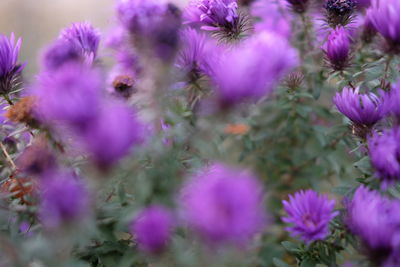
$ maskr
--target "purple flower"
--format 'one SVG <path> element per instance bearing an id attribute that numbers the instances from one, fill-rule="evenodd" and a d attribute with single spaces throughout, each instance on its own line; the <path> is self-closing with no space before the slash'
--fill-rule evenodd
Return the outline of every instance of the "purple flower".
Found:
<path id="1" fill-rule="evenodd" d="M 184 23 L 189 24 L 198 25 L 204 30 L 213 31 L 217 31 L 221 29 L 234 32 L 237 31 L 239 20 L 239 16 L 237 12 L 238 6 L 236 0 L 191 0 L 188 7 L 185 11 L 184 16 Z"/>
<path id="2" fill-rule="evenodd" d="M 283 77 L 287 73 L 298 64 L 298 56 L 296 50 L 292 48 L 285 38 L 272 32 L 263 31 L 255 35 L 238 46 L 224 53 L 224 57 L 221 60 L 220 65 L 214 68 L 215 74 L 213 78 L 216 86 L 216 94 L 222 106 L 229 106 L 245 100 L 257 100 L 269 94 Z"/>
<path id="3" fill-rule="evenodd" d="M 393 115 L 400 121 L 400 104 L 399 106 L 400 100 L 400 82 L 399 80 L 396 84 L 391 87 L 390 91 L 385 94 L 384 99 L 385 108 L 387 112 Z"/>
<path id="4" fill-rule="evenodd" d="M 361 239 L 368 250 L 367 254 L 371 260 L 381 263 L 385 261 L 390 255 L 394 249 L 399 248 L 400 242 L 400 201 L 390 199 L 381 195 L 376 191 L 371 191 L 361 185 L 356 191 L 352 200 L 347 206 L 347 224 L 352 233 L 356 235 Z"/>
<path id="5" fill-rule="evenodd" d="M 334 217 L 338 215 L 338 211 L 334 211 L 335 200 L 329 200 L 327 196 L 323 195 L 318 195 L 318 193 L 312 190 L 298 191 L 293 195 L 289 195 L 289 201 L 284 200 L 282 203 L 288 216 L 282 218 L 283 222 L 292 224 L 287 229 L 291 235 L 298 237 L 307 243 L 311 243 L 313 241 L 325 239 L 329 234 L 329 223 Z"/>
<path id="6" fill-rule="evenodd" d="M 371 4 L 371 0 L 357 0 L 356 5 L 358 6 L 356 7 L 363 8 L 368 8 Z"/>
<path id="7" fill-rule="evenodd" d="M 214 42 L 210 39 L 204 33 L 200 33 L 194 29 L 188 28 L 183 30 L 181 34 L 182 46 L 181 50 L 178 55 L 177 62 L 178 67 L 186 71 L 193 79 L 197 78 L 203 74 L 210 75 L 212 74 L 212 67 L 216 61 L 215 58 L 217 58 L 217 52 L 220 50 Z"/>
<path id="8" fill-rule="evenodd" d="M 307 9 L 309 4 L 309 0 L 286 0 L 289 5 L 294 12 L 299 13 L 304 13 Z"/>
<path id="9" fill-rule="evenodd" d="M 16 81 L 17 75 L 20 74 L 24 67 L 24 65 L 18 64 L 18 58 L 22 41 L 19 38 L 15 44 L 15 37 L 13 32 L 9 38 L 0 34 L 0 94 L 5 94 L 11 91 Z"/>
<path id="10" fill-rule="evenodd" d="M 84 184 L 76 176 L 66 172 L 56 172 L 43 178 L 41 185 L 41 189 L 39 213 L 40 218 L 44 225 L 50 228 L 55 228 L 65 223 L 76 221 L 83 218 L 87 214 L 89 206 L 89 194 Z"/>
<path id="11" fill-rule="evenodd" d="M 350 23 L 353 17 L 353 13 L 356 7 L 357 1 L 358 0 L 327 0 L 325 4 L 326 14 L 326 20 L 328 23 L 332 28 L 336 27 L 340 25 L 344 26 Z"/>
<path id="12" fill-rule="evenodd" d="M 103 104 L 101 112 L 80 137 L 84 149 L 89 153 L 100 168 L 107 168 L 129 153 L 133 145 L 138 144 L 141 142 L 144 136 L 144 126 L 138 119 L 134 111 L 122 103 L 112 101 Z"/>
<path id="13" fill-rule="evenodd" d="M 76 129 L 81 129 L 87 127 L 98 115 L 100 107 L 100 100 L 102 85 L 101 79 L 98 72 L 95 71 L 79 64 L 68 64 L 55 72 L 49 73 L 45 73 L 40 77 L 37 85 L 33 87 L 33 94 L 38 98 L 37 107 L 38 116 L 48 123 L 61 122 Z"/>
<path id="14" fill-rule="evenodd" d="M 75 46 L 70 43 L 63 40 L 58 40 L 48 47 L 43 56 L 42 63 L 44 70 L 49 71 L 53 71 L 57 70 L 66 64 L 74 62 L 82 63 L 86 60 L 83 56 L 79 47 Z"/>
<path id="15" fill-rule="evenodd" d="M 182 209 L 183 217 L 190 227 L 191 227 L 206 240 L 214 244 L 225 243 L 232 243 L 238 245 L 245 245 L 254 235 L 262 230 L 266 223 L 263 205 L 263 193 L 262 186 L 254 175 L 247 171 L 226 166 L 222 164 L 216 163 L 204 169 L 200 172 L 192 177 L 185 185 L 181 193 L 180 202 Z"/>
<path id="16" fill-rule="evenodd" d="M 70 43 L 72 45 L 79 48 L 82 52 L 87 58 L 91 58 L 92 60 L 96 57 L 99 45 L 100 39 L 100 32 L 89 23 L 85 22 L 83 23 L 73 23 L 70 27 L 63 30 L 60 35 L 60 39 Z"/>
<path id="17" fill-rule="evenodd" d="M 375 28 L 386 40 L 388 44 L 390 49 L 396 49 L 400 44 L 400 1 L 396 0 L 371 0 L 371 6 L 368 10 L 368 15 L 371 21 Z"/>
<path id="18" fill-rule="evenodd" d="M 159 253 L 163 251 L 168 243 L 169 242 L 174 225 L 173 217 L 170 211 L 161 206 L 151 206 L 141 211 L 135 218 L 132 223 L 130 227 L 130 231 L 136 238 L 140 249 L 146 252 L 155 253 Z"/>
<path id="19" fill-rule="evenodd" d="M 348 66 L 349 57 L 350 49 L 350 39 L 349 34 L 345 28 L 341 26 L 339 26 L 329 34 L 327 42 L 324 48 L 323 48 L 327 58 L 331 66 L 335 70 L 342 70 Z"/>
<path id="20" fill-rule="evenodd" d="M 333 100 L 338 110 L 347 117 L 354 123 L 360 125 L 365 125 L 369 127 L 373 126 L 377 122 L 384 117 L 385 113 L 384 100 L 372 93 L 360 93 L 359 88 L 355 89 L 349 88 L 344 88 L 341 92 L 337 92 Z"/>
<path id="21" fill-rule="evenodd" d="M 400 180 L 400 150 L 399 143 L 400 133 L 398 127 L 393 129 L 384 131 L 382 134 L 376 132 L 368 138 L 368 142 L 369 152 L 371 162 L 377 173 L 377 174 L 382 181 L 384 187 L 391 184 L 396 181 Z"/>

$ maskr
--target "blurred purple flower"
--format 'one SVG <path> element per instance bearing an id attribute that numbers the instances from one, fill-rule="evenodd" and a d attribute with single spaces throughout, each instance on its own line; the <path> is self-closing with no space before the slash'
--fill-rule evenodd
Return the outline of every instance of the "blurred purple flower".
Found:
<path id="1" fill-rule="evenodd" d="M 266 222 L 263 203 L 263 191 L 262 186 L 254 175 L 247 171 L 231 167 L 216 163 L 204 169 L 189 180 L 181 191 L 180 202 L 182 209 L 184 220 L 207 241 L 217 244 L 222 243 L 232 243 L 238 245 L 245 245 L 256 234 L 262 230 Z"/>
<path id="2" fill-rule="evenodd" d="M 89 195 L 87 189 L 81 180 L 69 173 L 65 172 L 55 172 L 44 177 L 41 183 L 41 192 L 40 199 L 39 216 L 45 226 L 51 228 L 56 228 L 62 224 L 80 220 L 88 213 L 89 203 Z"/>
<path id="3" fill-rule="evenodd" d="M 399 122 L 400 120 L 400 104 L 399 106 L 400 100 L 400 81 L 399 81 L 393 85 L 389 91 L 385 93 L 384 100 L 385 108 L 388 114 L 392 114 L 396 117 Z"/>
<path id="4" fill-rule="evenodd" d="M 356 4 L 358 8 L 368 8 L 371 4 L 371 0 L 357 0 Z"/>
<path id="5" fill-rule="evenodd" d="M 129 153 L 133 145 L 138 144 L 142 141 L 145 135 L 144 131 L 145 131 L 144 125 L 138 120 L 134 111 L 129 107 L 116 101 L 104 103 L 103 104 L 101 112 L 85 131 L 80 135 L 83 148 L 89 153 L 100 168 L 107 168 Z"/>
<path id="6" fill-rule="evenodd" d="M 312 190 L 298 191 L 293 195 L 289 195 L 289 201 L 284 200 L 282 203 L 288 216 L 281 219 L 286 223 L 292 224 L 286 229 L 290 234 L 298 237 L 307 243 L 310 243 L 317 240 L 324 240 L 329 234 L 329 223 L 334 217 L 338 215 L 338 211 L 334 211 L 335 200 L 329 200 L 327 196 L 323 195 L 318 195 L 318 193 Z"/>
<path id="7" fill-rule="evenodd" d="M 19 38 L 15 44 L 15 37 L 13 32 L 9 38 L 0 34 L 0 94 L 5 94 L 11 91 L 15 84 L 17 76 L 20 74 L 24 67 L 24 65 L 18 64 L 18 59 L 22 40 Z"/>
<path id="8" fill-rule="evenodd" d="M 331 67 L 335 70 L 339 71 L 343 69 L 348 66 L 349 62 L 350 50 L 350 39 L 348 31 L 342 26 L 338 26 L 329 34 L 327 42 L 323 49 L 329 62 Z"/>
<path id="9" fill-rule="evenodd" d="M 352 233 L 358 236 L 363 242 L 368 249 L 367 256 L 373 261 L 379 264 L 379 266 L 388 259 L 395 248 L 399 248 L 400 242 L 400 202 L 397 200 L 392 200 L 381 195 L 376 191 L 371 191 L 362 185 L 356 191 L 352 200 L 347 205 L 347 224 Z M 389 266 L 396 266 L 394 265 L 386 265 Z"/>
<path id="10" fill-rule="evenodd" d="M 236 31 L 238 26 L 239 20 L 239 16 L 237 12 L 238 6 L 236 0 L 191 0 L 187 8 L 184 13 L 184 23 L 187 24 L 198 25 L 204 30 L 214 31 L 223 30 L 232 31 Z"/>
<path id="11" fill-rule="evenodd" d="M 307 9 L 309 5 L 309 0 L 286 0 L 292 10 L 297 13 L 304 13 Z"/>
<path id="12" fill-rule="evenodd" d="M 371 21 L 375 28 L 386 40 L 389 46 L 389 49 L 394 49 L 397 53 L 397 50 L 400 45 L 400 1 L 396 0 L 371 0 L 371 5 L 367 13 Z"/>
<path id="13" fill-rule="evenodd" d="M 174 225 L 174 220 L 172 215 L 170 211 L 165 208 L 161 206 L 151 206 L 141 211 L 135 218 L 131 224 L 130 229 L 131 234 L 135 236 L 137 240 L 140 249 L 146 252 L 155 253 L 159 253 L 163 251 L 169 242 Z"/>
<path id="14" fill-rule="evenodd" d="M 377 172 L 377 174 L 381 180 L 384 187 L 391 184 L 396 181 L 400 181 L 400 148 L 399 144 L 400 136 L 400 129 L 396 128 L 387 130 L 382 133 L 375 132 L 374 134 L 368 137 L 368 143 L 370 159 L 373 166 Z"/>
<path id="15" fill-rule="evenodd" d="M 269 94 L 284 76 L 298 64 L 298 55 L 296 50 L 292 48 L 285 38 L 272 32 L 263 31 L 255 35 L 238 46 L 224 53 L 224 57 L 221 60 L 220 65 L 214 67 L 215 73 L 213 78 L 216 86 L 216 93 L 220 103 L 223 106 L 229 106 L 247 100 L 257 100 Z"/>
<path id="16" fill-rule="evenodd" d="M 74 62 L 83 63 L 85 59 L 82 54 L 80 49 L 76 46 L 72 45 L 64 40 L 58 40 L 48 47 L 44 53 L 42 61 L 43 66 L 45 71 L 55 71 L 62 67 L 66 64 Z"/>
<path id="17" fill-rule="evenodd" d="M 83 54 L 90 58 L 94 59 L 97 54 L 100 41 L 100 32 L 89 23 L 85 22 L 83 23 L 74 23 L 68 28 L 64 29 L 61 33 L 59 38 L 68 42 L 74 46 L 80 48 Z"/>
<path id="18" fill-rule="evenodd" d="M 48 123 L 61 122 L 76 129 L 82 129 L 87 127 L 98 115 L 100 107 L 100 98 L 103 85 L 99 73 L 93 70 L 79 64 L 67 64 L 55 72 L 49 73 L 45 73 L 40 77 L 37 85 L 33 86 L 32 93 L 38 98 L 37 107 L 38 117 Z"/>
<path id="19" fill-rule="evenodd" d="M 349 88 L 344 88 L 341 92 L 337 92 L 333 100 L 338 110 L 347 117 L 354 123 L 360 125 L 372 126 L 384 117 L 385 111 L 384 103 L 383 99 L 379 97 L 372 93 L 360 93 L 359 88 L 355 89 Z"/>

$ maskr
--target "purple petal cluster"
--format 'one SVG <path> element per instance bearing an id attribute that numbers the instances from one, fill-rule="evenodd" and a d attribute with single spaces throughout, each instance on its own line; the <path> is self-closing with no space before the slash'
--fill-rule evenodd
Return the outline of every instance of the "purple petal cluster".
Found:
<path id="1" fill-rule="evenodd" d="M 253 236 L 261 231 L 265 225 L 266 221 L 263 205 L 263 193 L 262 186 L 258 181 L 256 177 L 247 171 L 234 168 L 221 164 L 215 163 L 192 177 L 185 185 L 181 192 L 180 203 L 184 220 L 192 228 L 204 239 L 212 244 L 229 243 L 240 245 L 245 245 Z"/>
<path id="2" fill-rule="evenodd" d="M 388 44 L 390 49 L 396 49 L 400 44 L 400 2 L 396 0 L 371 0 L 371 5 L 368 11 L 368 15 L 371 21 L 375 28 L 386 40 Z"/>
<path id="3" fill-rule="evenodd" d="M 298 191 L 293 195 L 289 195 L 289 201 L 284 200 L 282 203 L 288 216 L 281 219 L 286 223 L 292 224 L 286 229 L 290 234 L 301 239 L 307 243 L 310 243 L 317 240 L 324 240 L 329 234 L 329 224 L 332 219 L 338 215 L 338 211 L 334 211 L 335 200 L 329 200 L 327 196 L 318 194 L 318 193 L 312 190 Z"/>
<path id="4" fill-rule="evenodd" d="M 254 36 L 244 42 L 240 45 L 225 52 L 220 64 L 216 67 L 213 79 L 216 86 L 216 94 L 222 106 L 230 106 L 239 102 L 250 100 L 257 100 L 268 95 L 285 75 L 298 64 L 298 58 L 297 51 L 291 47 L 286 38 L 271 32 L 264 31 L 254 35 Z"/>
<path id="5" fill-rule="evenodd" d="M 347 205 L 347 224 L 352 233 L 356 235 L 361 239 L 368 250 L 368 256 L 380 266 L 397 266 L 398 265 L 389 265 L 389 261 L 394 261 L 395 252 L 400 248 L 400 200 L 393 200 L 383 196 L 378 191 L 371 191 L 362 185 L 356 191 L 353 198 Z M 386 265 L 385 262 L 388 261 Z"/>
<path id="6" fill-rule="evenodd" d="M 323 48 L 327 58 L 331 66 L 335 70 L 343 70 L 348 64 L 350 53 L 350 39 L 348 31 L 342 26 L 338 26 L 329 34 L 328 39 L 324 48 Z"/>
<path id="7" fill-rule="evenodd" d="M 66 172 L 56 172 L 48 175 L 42 180 L 41 187 L 39 214 L 40 219 L 46 227 L 55 228 L 63 224 L 78 221 L 87 215 L 89 207 L 89 195 L 86 187 L 80 179 L 74 175 Z"/>
<path id="8" fill-rule="evenodd" d="M 9 38 L 0 34 L 0 94 L 4 94 L 12 90 L 13 82 L 17 75 L 23 70 L 24 66 L 19 64 L 18 63 L 18 59 L 22 41 L 19 38 L 15 43 L 15 37 L 13 32 Z"/>
<path id="9" fill-rule="evenodd" d="M 189 24 L 195 25 L 199 25 L 203 30 L 216 31 L 222 29 L 229 30 L 233 30 L 237 28 L 239 16 L 237 11 L 238 5 L 236 0 L 191 0 L 189 7 L 185 10 L 184 19 L 184 23 Z"/>
<path id="10" fill-rule="evenodd" d="M 131 224 L 130 228 L 130 232 L 135 236 L 138 243 L 140 250 L 151 253 L 159 253 L 163 251 L 168 243 L 170 239 L 172 231 L 174 227 L 174 220 L 172 215 L 170 211 L 165 208 L 161 206 L 151 206 L 141 211 L 134 219 Z"/>
<path id="11" fill-rule="evenodd" d="M 368 138 L 368 145 L 370 158 L 371 162 L 383 184 L 383 186 L 389 185 L 396 181 L 400 181 L 400 145 L 399 147 L 400 130 L 397 128 L 393 128 L 395 129 L 386 130 L 382 133 L 376 132 Z"/>
<path id="12" fill-rule="evenodd" d="M 397 83 L 393 85 L 389 91 L 385 93 L 384 100 L 385 108 L 388 114 L 394 115 L 397 119 L 400 119 L 400 104 L 399 106 L 400 100 L 400 81 L 397 82 Z"/>
<path id="13" fill-rule="evenodd" d="M 383 99 L 372 93 L 360 93 L 359 88 L 355 89 L 345 87 L 341 92 L 336 93 L 333 101 L 339 111 L 347 117 L 354 123 L 360 125 L 372 126 L 384 117 L 386 110 Z"/>

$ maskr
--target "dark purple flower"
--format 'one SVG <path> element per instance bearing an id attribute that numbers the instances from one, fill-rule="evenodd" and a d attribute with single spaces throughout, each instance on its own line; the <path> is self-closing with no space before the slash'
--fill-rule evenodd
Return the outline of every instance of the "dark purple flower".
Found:
<path id="1" fill-rule="evenodd" d="M 38 83 L 33 88 L 32 92 L 37 98 L 37 110 L 39 118 L 50 123 L 61 122 L 76 129 L 86 128 L 97 116 L 100 108 L 100 102 L 101 90 L 103 86 L 100 76 L 98 72 L 82 65 L 78 64 L 67 64 L 55 72 L 49 73 L 44 73 L 39 79 Z"/>
<path id="2" fill-rule="evenodd" d="M 368 250 L 367 253 L 371 260 L 382 266 L 381 264 L 389 258 L 394 249 L 399 248 L 400 242 L 400 201 L 390 199 L 381 195 L 378 191 L 371 191 L 363 186 L 361 186 L 356 191 L 352 200 L 347 206 L 347 224 L 352 233 L 356 235 L 361 239 Z"/>
<path id="3" fill-rule="evenodd" d="M 68 42 L 72 45 L 79 48 L 84 55 L 88 58 L 94 59 L 97 54 L 100 41 L 100 32 L 89 23 L 85 22 L 83 23 L 74 23 L 68 28 L 64 29 L 61 33 L 59 38 Z"/>
<path id="4" fill-rule="evenodd" d="M 356 4 L 358 8 L 368 8 L 371 4 L 371 0 L 357 0 Z"/>
<path id="5" fill-rule="evenodd" d="M 385 116 L 385 110 L 384 103 L 383 99 L 372 93 L 360 93 L 359 88 L 355 89 L 349 88 L 344 88 L 341 92 L 337 92 L 333 100 L 338 110 L 347 117 L 354 123 L 360 125 L 365 125 L 369 127 L 372 126 Z"/>
<path id="6" fill-rule="evenodd" d="M 6 94 L 12 90 L 16 81 L 17 75 L 19 75 L 25 66 L 18 64 L 18 59 L 21 45 L 22 41 L 19 38 L 15 44 L 15 37 L 13 32 L 9 38 L 0 34 L 0 94 Z"/>
<path id="7" fill-rule="evenodd" d="M 42 63 L 44 70 L 49 71 L 53 71 L 57 70 L 66 64 L 74 62 L 82 63 L 86 60 L 83 56 L 79 47 L 75 46 L 70 43 L 63 40 L 58 40 L 48 47 L 44 53 Z"/>
<path id="8" fill-rule="evenodd" d="M 236 0 L 191 0 L 188 7 L 185 11 L 184 16 L 184 23 L 189 24 L 195 25 L 199 25 L 203 30 L 215 31 L 222 30 L 235 32 L 237 30 L 239 22 L 239 16 L 237 11 L 238 7 Z"/>
<path id="9" fill-rule="evenodd" d="M 297 13 L 304 13 L 307 9 L 309 5 L 309 0 L 286 0 L 292 10 Z"/>
<path id="10" fill-rule="evenodd" d="M 399 144 L 400 136 L 400 132 L 398 128 L 387 130 L 382 133 L 375 132 L 374 134 L 368 137 L 368 141 L 369 153 L 371 162 L 383 184 L 381 185 L 385 186 L 389 185 L 396 181 L 400 181 L 400 148 Z"/>
<path id="11" fill-rule="evenodd" d="M 342 26 L 339 26 L 329 34 L 328 39 L 323 49 L 329 62 L 331 67 L 335 70 L 339 71 L 343 69 L 348 66 L 350 53 L 350 39 L 348 31 Z"/>
<path id="12" fill-rule="evenodd" d="M 247 100 L 257 100 L 268 95 L 274 88 L 279 83 L 280 79 L 298 64 L 298 58 L 297 51 L 291 47 L 286 38 L 271 32 L 264 31 L 255 35 L 238 46 L 225 52 L 219 66 L 214 68 L 214 82 L 216 86 L 216 94 L 222 106 L 229 106 Z"/>
<path id="13" fill-rule="evenodd" d="M 263 191 L 262 186 L 254 175 L 247 171 L 222 165 L 217 163 L 206 168 L 191 178 L 186 184 L 181 192 L 180 201 L 184 220 L 198 233 L 206 240 L 214 244 L 225 243 L 232 243 L 238 245 L 244 245 L 256 234 L 262 230 L 266 223 L 263 202 Z"/>
<path id="14" fill-rule="evenodd" d="M 40 219 L 46 227 L 55 228 L 62 224 L 80 220 L 87 214 L 89 206 L 89 195 L 87 189 L 83 183 L 84 182 L 68 172 L 55 172 L 57 173 L 48 174 L 43 179 L 41 183 L 41 189 L 39 213 Z"/>
<path id="15" fill-rule="evenodd" d="M 112 102 L 108 102 L 103 104 L 101 112 L 80 137 L 84 149 L 89 153 L 100 168 L 107 168 L 129 153 L 133 145 L 138 144 L 144 139 L 144 125 L 138 120 L 137 116 L 133 110 L 122 103 L 114 101 Z"/>
<path id="16" fill-rule="evenodd" d="M 334 211 L 335 200 L 329 200 L 327 196 L 323 195 L 318 195 L 318 193 L 312 190 L 298 191 L 293 195 L 289 195 L 289 201 L 284 200 L 282 203 L 288 216 L 281 219 L 286 223 L 292 224 L 286 230 L 292 235 L 298 237 L 307 243 L 310 243 L 317 240 L 324 240 L 329 234 L 329 223 L 334 217 L 338 215 L 338 211 Z"/>
<path id="17" fill-rule="evenodd" d="M 400 43 L 400 1 L 396 0 L 371 0 L 371 5 L 367 13 L 371 21 L 375 28 L 386 40 L 388 44 L 390 49 L 394 49 L 397 50 Z"/>
<path id="18" fill-rule="evenodd" d="M 135 218 L 132 223 L 130 227 L 130 231 L 136 238 L 140 249 L 146 252 L 155 253 L 159 253 L 163 251 L 169 242 L 174 225 L 173 217 L 170 211 L 165 208 L 161 206 L 151 206 L 141 211 Z"/>

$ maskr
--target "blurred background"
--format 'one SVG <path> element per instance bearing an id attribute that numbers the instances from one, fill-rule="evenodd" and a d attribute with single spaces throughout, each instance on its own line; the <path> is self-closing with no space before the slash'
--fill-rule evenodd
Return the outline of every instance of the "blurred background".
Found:
<path id="1" fill-rule="evenodd" d="M 38 58 L 43 48 L 58 36 L 59 31 L 73 22 L 85 21 L 89 21 L 96 27 L 101 29 L 103 35 L 109 31 L 115 23 L 114 0 L 0 0 L 0 34 L 9 35 L 12 31 L 19 37 L 23 37 L 23 42 L 20 60 L 22 62 L 28 62 L 25 71 L 25 77 L 30 78 L 36 71 L 38 63 Z M 174 2 L 182 7 L 185 0 L 175 0 Z"/>

